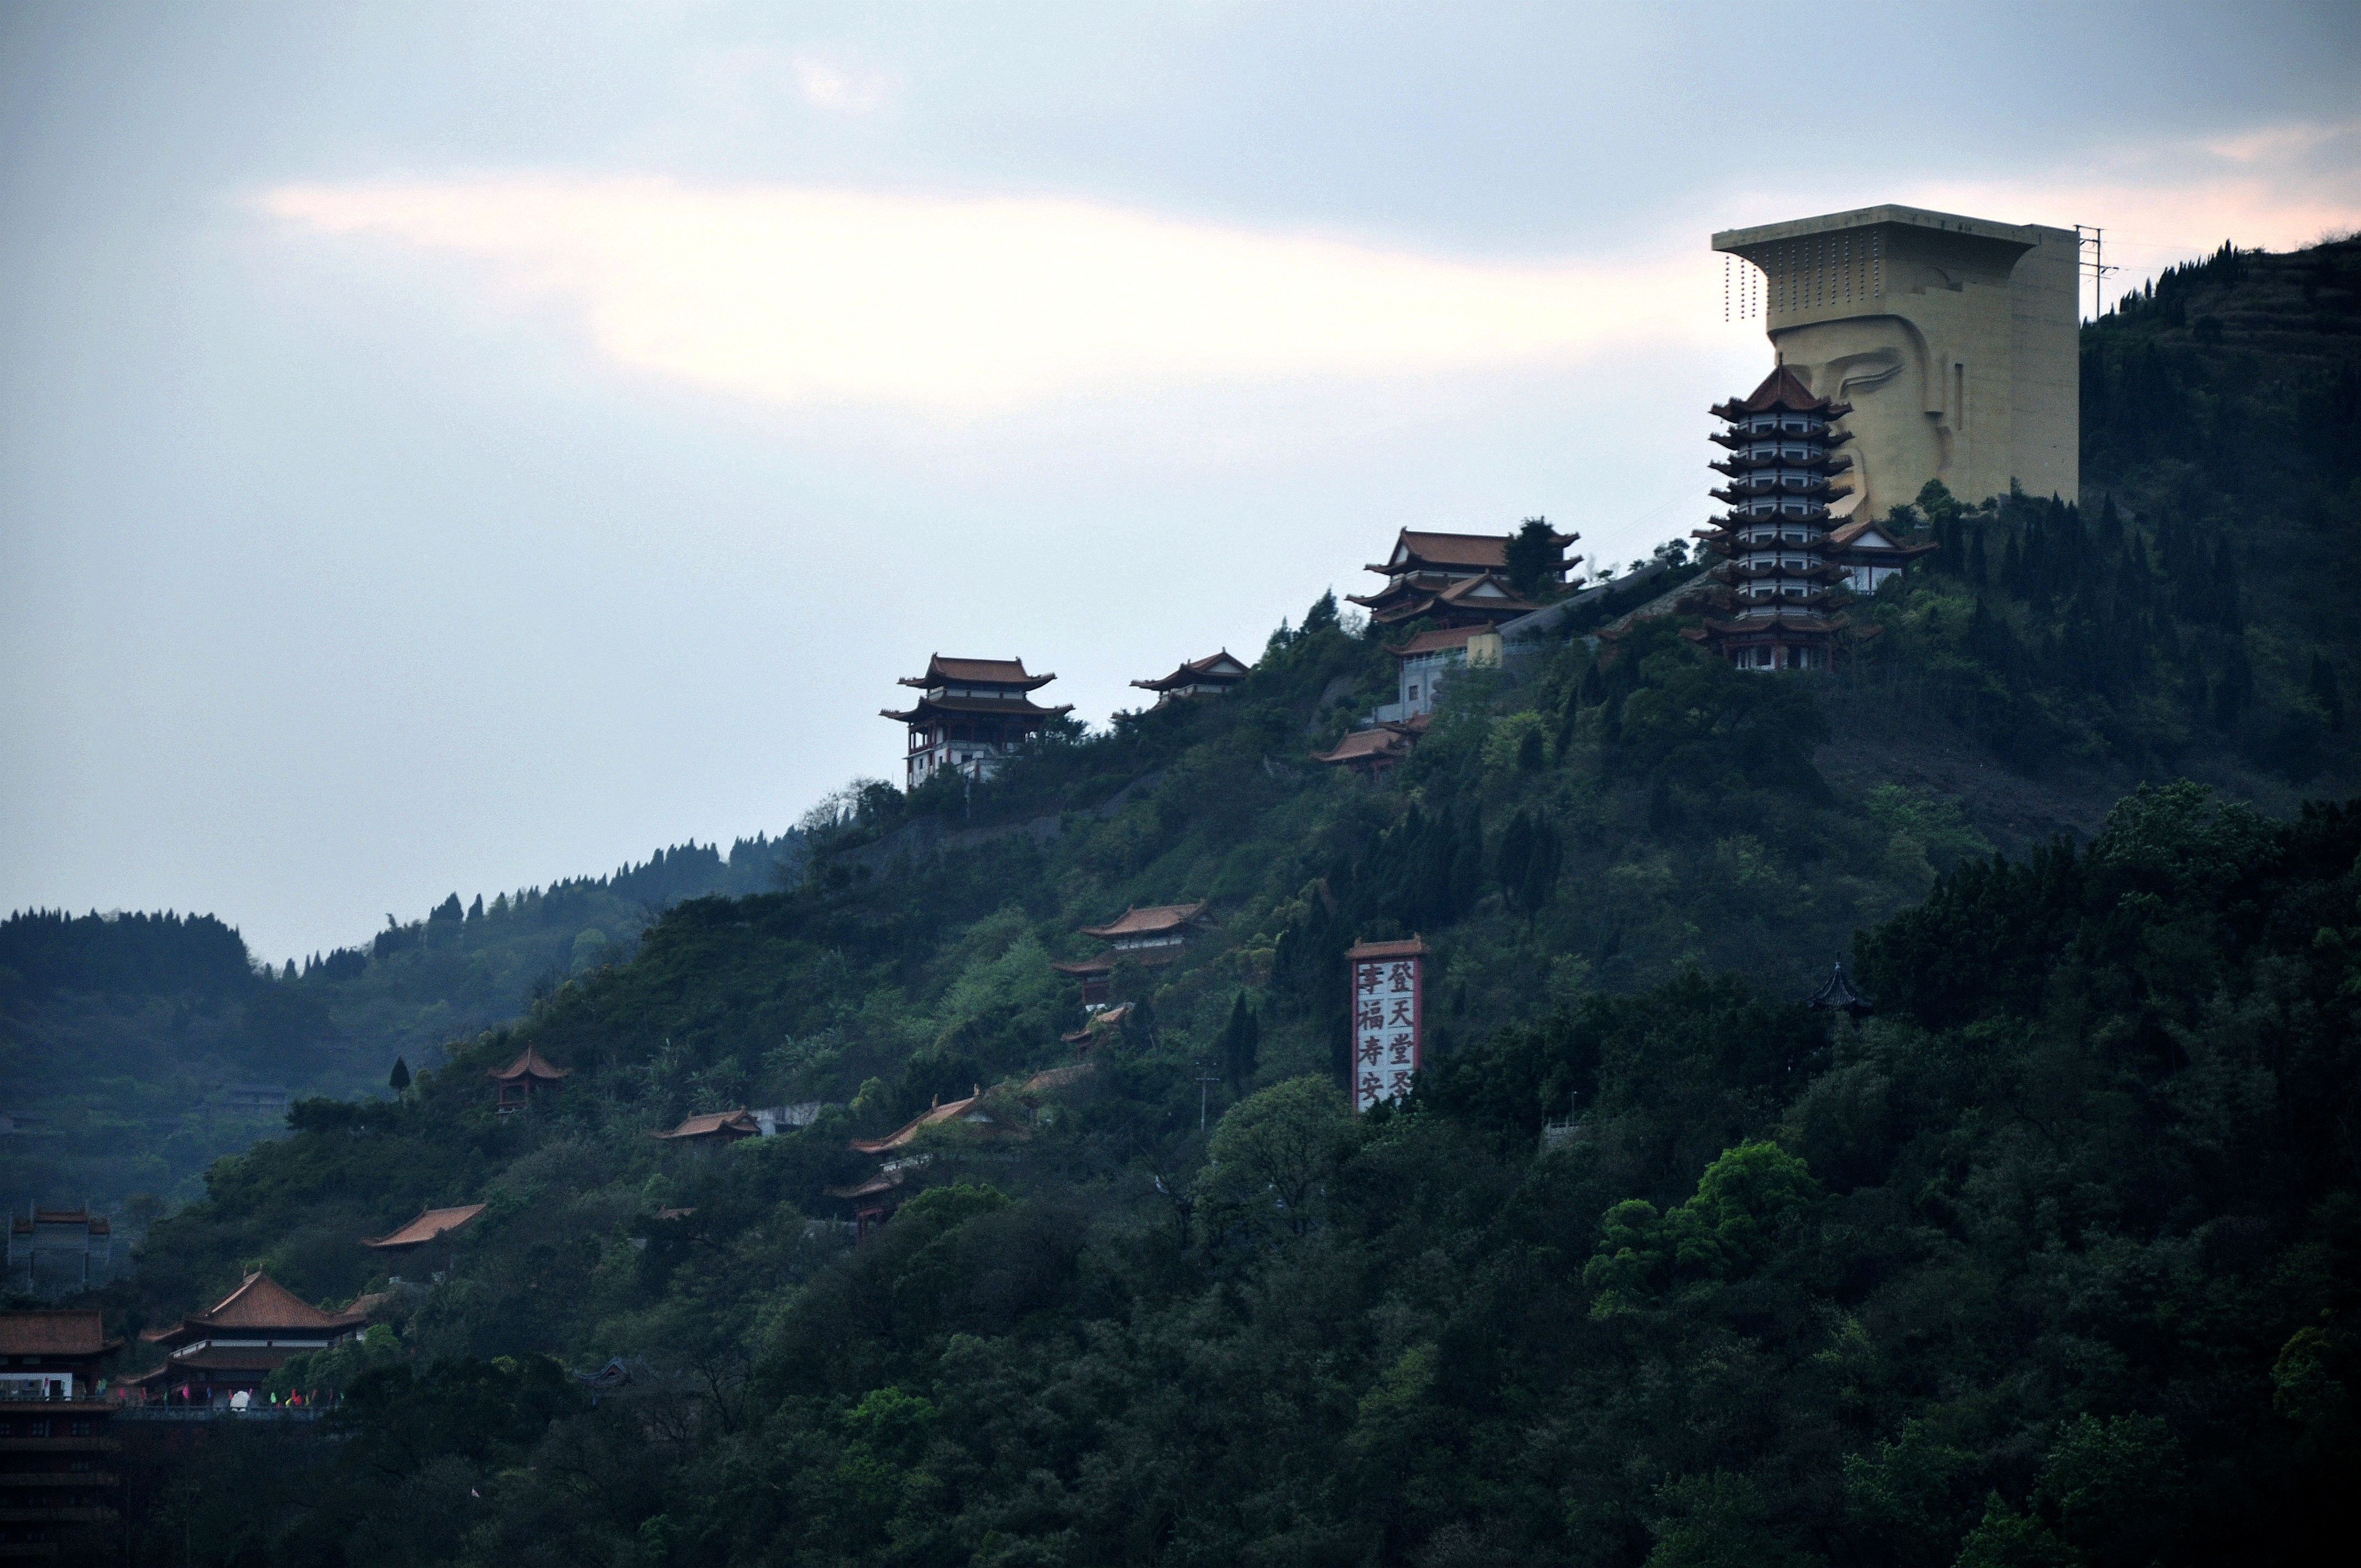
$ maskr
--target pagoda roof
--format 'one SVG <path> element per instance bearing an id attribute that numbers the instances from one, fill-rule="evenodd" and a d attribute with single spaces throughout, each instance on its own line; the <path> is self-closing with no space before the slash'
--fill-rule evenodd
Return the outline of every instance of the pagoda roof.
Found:
<path id="1" fill-rule="evenodd" d="M 1209 902 L 1201 900 L 1191 904 L 1143 907 L 1131 905 L 1118 919 L 1103 926 L 1079 927 L 1081 934 L 1104 939 L 1135 935 L 1148 935 L 1179 930 L 1202 922 Z"/>
<path id="2" fill-rule="evenodd" d="M 52 1310 L 0 1312 L 0 1355 L 96 1356 L 120 1348 L 123 1341 L 105 1337 L 102 1311 L 94 1310 Z"/>
<path id="3" fill-rule="evenodd" d="M 258 1272 L 247 1275 L 240 1285 L 209 1310 L 189 1314 L 172 1327 L 143 1333 L 143 1341 L 167 1344 L 206 1337 L 210 1332 L 224 1330 L 282 1330 L 315 1332 L 357 1326 L 365 1321 L 365 1314 L 348 1309 L 341 1312 L 330 1312 L 308 1304 L 265 1274 Z"/>
<path id="4" fill-rule="evenodd" d="M 1393 552 L 1386 565 L 1371 565 L 1366 569 L 1386 575 L 1397 575 L 1424 568 L 1453 570 L 1505 570 L 1507 547 L 1513 535 L 1469 534 L 1403 529 L 1400 532 Z M 1553 531 L 1549 536 L 1560 550 L 1580 539 L 1578 534 L 1561 534 Z"/>
<path id="5" fill-rule="evenodd" d="M 505 1068 L 489 1071 L 487 1076 L 500 1081 L 513 1081 L 528 1078 L 553 1082 L 560 1081 L 570 1075 L 570 1070 L 556 1067 L 540 1056 L 536 1049 L 529 1047 Z"/>
<path id="6" fill-rule="evenodd" d="M 1057 679 L 1053 673 L 1032 676 L 1025 669 L 1021 659 L 947 658 L 937 653 L 931 656 L 926 673 L 920 677 L 903 677 L 898 684 L 925 689 L 948 684 L 1016 685 L 1029 691 Z"/>
<path id="7" fill-rule="evenodd" d="M 1111 973 L 1115 966 L 1115 955 L 1109 951 L 1086 959 L 1070 961 L 1053 960 L 1050 966 L 1054 971 L 1076 977 L 1088 977 Z"/>
<path id="8" fill-rule="evenodd" d="M 1835 964 L 1828 978 L 1814 994 L 1807 1004 L 1813 1010 L 1841 1010 L 1857 1018 L 1873 1010 L 1872 1004 L 1852 985 L 1840 961 Z"/>
<path id="9" fill-rule="evenodd" d="M 1385 959 L 1425 956 L 1433 951 L 1419 937 L 1413 936 L 1411 939 L 1376 942 L 1356 942 L 1345 954 L 1347 959 Z"/>
<path id="10" fill-rule="evenodd" d="M 1815 412 L 1833 421 L 1851 411 L 1850 405 L 1815 396 L 1788 366 L 1782 364 L 1776 367 L 1755 390 L 1743 399 L 1733 399 L 1708 411 L 1716 416 L 1728 420 L 1749 414 L 1773 411 Z"/>
<path id="11" fill-rule="evenodd" d="M 1215 654 L 1183 663 L 1170 674 L 1150 680 L 1133 680 L 1129 685 L 1142 689 L 1161 692 L 1206 681 L 1235 681 L 1244 679 L 1251 671 L 1246 663 L 1223 650 Z"/>
<path id="12" fill-rule="evenodd" d="M 666 1141 L 702 1140 L 729 1141 L 746 1136 L 760 1136 L 761 1126 L 746 1109 L 739 1108 L 727 1111 L 694 1114 L 686 1117 L 672 1130 L 650 1132 L 649 1136 Z"/>
<path id="13" fill-rule="evenodd" d="M 419 1215 L 391 1233 L 379 1238 L 365 1238 L 359 1245 L 381 1250 L 405 1250 L 423 1245 L 463 1228 L 485 1211 L 484 1202 L 450 1208 L 423 1210 Z"/>
<path id="14" fill-rule="evenodd" d="M 999 698 L 956 696 L 938 697 L 930 695 L 921 697 L 910 711 L 881 710 L 881 715 L 900 722 L 911 722 L 930 712 L 984 716 L 1050 718 L 1071 712 L 1071 705 L 1047 707 L 1037 705 L 1027 696 Z"/>
<path id="15" fill-rule="evenodd" d="M 956 1122 L 972 1124 L 976 1132 L 1005 1134 L 1022 1131 L 1012 1124 L 997 1119 L 993 1113 L 977 1107 L 983 1096 L 979 1086 L 969 1097 L 947 1103 L 939 1102 L 883 1139 L 851 1141 L 851 1147 L 857 1152 L 873 1155 L 889 1153 L 906 1146 L 926 1129 Z"/>

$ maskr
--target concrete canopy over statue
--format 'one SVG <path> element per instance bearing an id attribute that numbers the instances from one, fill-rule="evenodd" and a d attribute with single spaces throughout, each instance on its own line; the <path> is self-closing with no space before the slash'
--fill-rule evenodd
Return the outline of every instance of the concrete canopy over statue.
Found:
<path id="1" fill-rule="evenodd" d="M 1713 247 L 1760 268 L 1765 327 L 1778 359 L 1817 396 L 1850 404 L 1852 491 L 1830 506 L 1831 520 L 1882 518 L 1934 478 L 1968 502 L 2007 492 L 2013 480 L 2030 493 L 2075 499 L 2079 482 L 2079 243 L 2072 229 L 2010 225 L 1894 205 L 1883 206 L 1715 234 Z"/>

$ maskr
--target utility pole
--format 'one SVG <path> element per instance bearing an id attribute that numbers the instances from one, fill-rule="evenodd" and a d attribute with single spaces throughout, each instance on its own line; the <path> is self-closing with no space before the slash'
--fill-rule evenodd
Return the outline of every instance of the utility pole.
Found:
<path id="1" fill-rule="evenodd" d="M 1196 1064 L 1199 1069 L 1199 1075 L 1196 1080 L 1201 1086 L 1201 1110 L 1200 1131 L 1203 1131 L 1207 1124 L 1207 1100 L 1210 1083 L 1223 1081 L 1219 1077 L 1206 1072 L 1206 1064 L 1202 1060 Z"/>
<path id="2" fill-rule="evenodd" d="M 2077 224 L 2076 228 L 2078 242 L 2078 274 L 2088 273 L 2093 283 L 2092 321 L 2096 320 L 2102 311 L 2104 279 L 2118 269 L 2103 262 L 2103 227 Z M 2084 249 L 2090 253 L 2086 258 L 2081 254 Z"/>

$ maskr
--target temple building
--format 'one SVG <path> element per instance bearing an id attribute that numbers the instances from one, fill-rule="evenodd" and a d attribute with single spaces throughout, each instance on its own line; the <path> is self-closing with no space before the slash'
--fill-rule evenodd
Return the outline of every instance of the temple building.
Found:
<path id="1" fill-rule="evenodd" d="M 188 1315 L 170 1328 L 146 1332 L 141 1339 L 164 1349 L 167 1358 L 161 1366 L 128 1382 L 148 1390 L 152 1398 L 204 1405 L 226 1401 L 241 1391 L 250 1395 L 260 1389 L 272 1372 L 296 1354 L 326 1349 L 364 1331 L 368 1314 L 357 1306 L 335 1313 L 309 1305 L 263 1273 L 248 1274 L 239 1287 L 210 1309 Z"/>
<path id="2" fill-rule="evenodd" d="M 1444 628 L 1498 624 L 1540 608 L 1517 593 L 1509 581 L 1507 553 L 1510 536 L 1444 533 L 1404 529 L 1386 564 L 1369 564 L 1366 569 L 1388 577 L 1387 587 L 1372 596 L 1349 596 L 1351 603 L 1366 608 L 1374 625 L 1395 625 L 1424 618 Z M 1567 572 L 1581 559 L 1565 560 L 1563 553 L 1579 535 L 1551 533 L 1558 555 L 1543 574 L 1550 584 L 1562 587 Z"/>
<path id="3" fill-rule="evenodd" d="M 1195 696 L 1222 695 L 1246 678 L 1250 671 L 1246 663 L 1224 650 L 1216 654 L 1181 663 L 1172 674 L 1153 680 L 1132 680 L 1132 686 L 1158 694 L 1155 707 L 1161 707 L 1175 700 Z"/>
<path id="4" fill-rule="evenodd" d="M 1107 925 L 1081 927 L 1080 934 L 1107 942 L 1109 949 L 1086 960 L 1052 962 L 1053 970 L 1082 981 L 1083 1006 L 1093 1010 L 1111 1001 L 1112 974 L 1117 962 L 1126 959 L 1152 967 L 1167 964 L 1178 958 L 1192 933 L 1213 928 L 1205 900 L 1187 905 L 1127 908 L 1124 915 Z"/>
<path id="5" fill-rule="evenodd" d="M 390 1261 L 439 1280 L 447 1271 L 450 1247 L 447 1239 L 473 1223 L 486 1209 L 485 1203 L 424 1210 L 412 1221 L 383 1236 L 363 1239 L 359 1245 L 387 1255 Z"/>
<path id="6" fill-rule="evenodd" d="M 503 1115 L 526 1109 L 535 1093 L 557 1090 L 570 1071 L 553 1066 L 530 1047 L 506 1068 L 489 1071 L 488 1076 L 497 1084 L 496 1113 Z"/>
<path id="7" fill-rule="evenodd" d="M 1389 649 L 1398 662 L 1398 704 L 1392 712 L 1381 712 L 1381 718 L 1408 721 L 1433 711 L 1441 686 L 1452 671 L 1463 668 L 1498 668 L 1502 661 L 1503 639 L 1496 627 L 1481 622 L 1455 628 L 1422 631 L 1407 642 Z"/>
<path id="8" fill-rule="evenodd" d="M 1381 777 L 1405 760 L 1424 729 L 1424 718 L 1411 721 L 1382 721 L 1369 728 L 1349 730 L 1327 751 L 1312 753 L 1311 760 L 1324 765 L 1339 767 L 1368 779 Z"/>
<path id="9" fill-rule="evenodd" d="M 907 726 L 906 788 L 913 789 L 946 771 L 983 781 L 1051 720 L 1071 712 L 1071 704 L 1048 708 L 1034 703 L 1029 694 L 1057 678 L 1054 674 L 1031 675 L 1020 660 L 948 658 L 935 654 L 922 677 L 904 677 L 898 684 L 918 689 L 922 697 L 907 711 L 882 710 L 883 716 Z"/>
<path id="10" fill-rule="evenodd" d="M 751 1113 L 741 1108 L 720 1112 L 694 1114 L 686 1117 L 673 1129 L 649 1133 L 650 1137 L 693 1148 L 719 1146 L 746 1138 L 762 1136 L 762 1126 Z"/>
<path id="11" fill-rule="evenodd" d="M 1831 499 L 1848 494 L 1843 478 L 1850 459 L 1834 450 L 1850 438 L 1834 424 L 1850 411 L 1849 405 L 1816 396 L 1782 366 L 1745 400 L 1734 399 L 1710 411 L 1730 427 L 1711 438 L 1730 454 L 1710 466 L 1727 477 L 1712 494 L 1730 508 L 1715 528 L 1697 531 L 1705 550 L 1723 558 L 1708 575 L 1715 586 L 1702 596 L 1708 610 L 1702 630 L 1691 633 L 1740 668 L 1763 670 L 1828 669 L 1846 620 L 1833 611 L 1850 571 L 1828 557 Z"/>
<path id="12" fill-rule="evenodd" d="M 1873 593 L 1886 582 L 1903 576 L 1909 562 L 1939 547 L 1932 541 L 1900 543 L 1894 531 L 1883 523 L 1863 519 L 1843 524 L 1828 534 L 1828 558 L 1844 571 L 1846 587 L 1853 593 L 1865 596 Z"/>
<path id="13" fill-rule="evenodd" d="M 122 1341 L 106 1337 L 98 1310 L 0 1312 L 0 1559 L 57 1557 L 84 1547 L 95 1562 L 119 1513 L 120 1468 L 109 1459 L 121 1446 L 108 1431 L 115 1402 L 102 1396 L 101 1365 L 122 1347 Z"/>

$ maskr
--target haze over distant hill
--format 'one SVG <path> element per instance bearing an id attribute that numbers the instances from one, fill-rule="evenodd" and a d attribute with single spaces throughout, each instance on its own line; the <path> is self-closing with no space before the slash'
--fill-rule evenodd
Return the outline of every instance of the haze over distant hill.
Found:
<path id="1" fill-rule="evenodd" d="M 258 967 L 236 930 L 213 916 L 19 913 L 0 923 L 0 1110 L 16 1120 L 16 1131 L 0 1142 L 0 1192 L 16 1204 L 93 1201 L 115 1209 L 136 1196 L 171 1205 L 198 1195 L 205 1166 L 282 1128 L 289 1098 L 380 1094 L 398 1058 L 415 1069 L 437 1062 L 443 1044 L 509 1017 L 568 977 L 623 958 L 664 908 L 684 898 L 769 891 L 799 867 L 800 841 L 794 834 L 719 846 L 683 844 L 601 877 L 576 878 L 462 905 L 456 893 L 424 918 L 389 925 L 373 938 L 278 971 Z"/>

